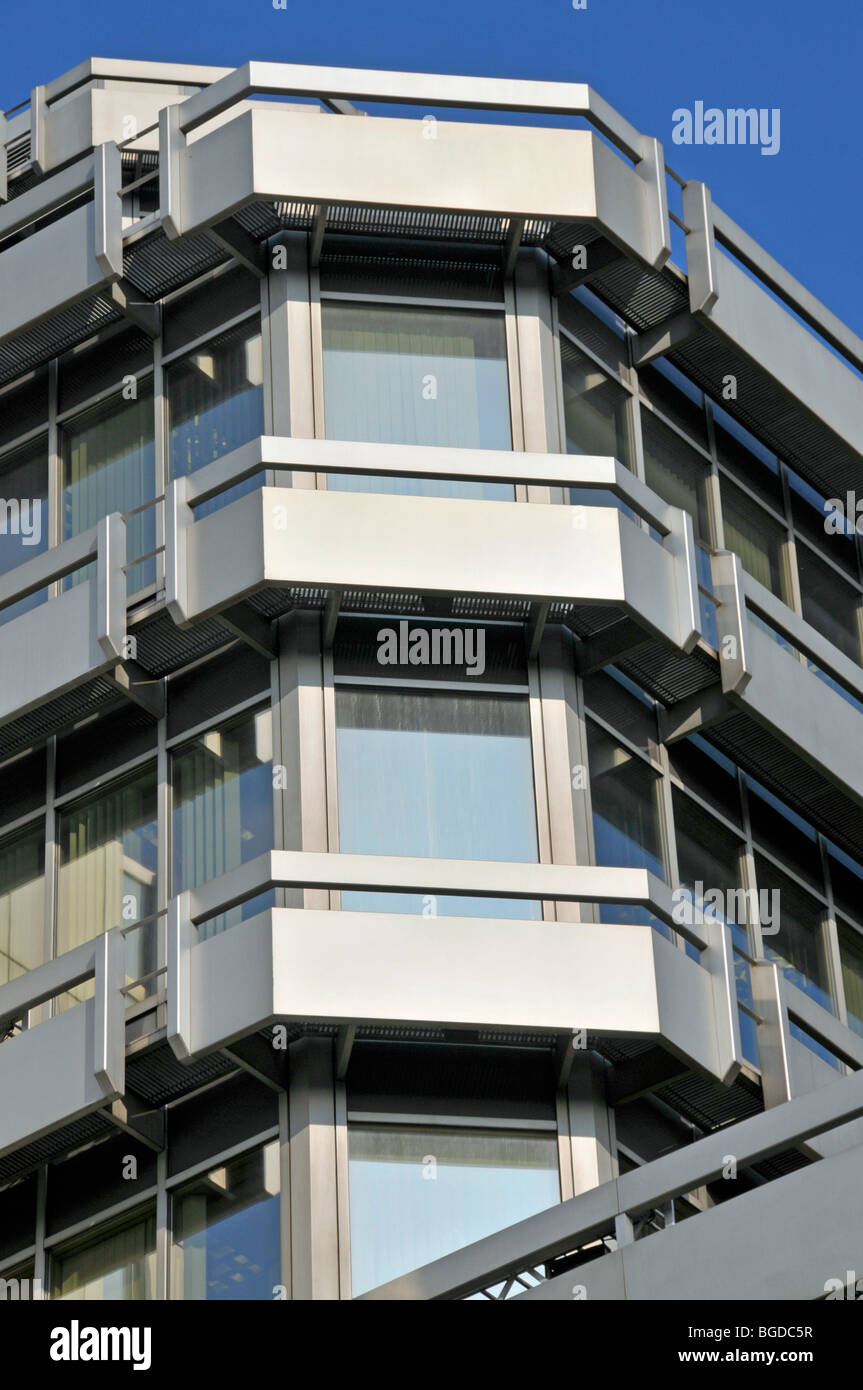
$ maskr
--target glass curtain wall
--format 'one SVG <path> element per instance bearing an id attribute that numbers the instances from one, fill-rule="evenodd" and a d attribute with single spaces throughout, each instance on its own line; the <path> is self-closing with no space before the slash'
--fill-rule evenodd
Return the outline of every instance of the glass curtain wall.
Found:
<path id="1" fill-rule="evenodd" d="M 127 591 L 130 595 L 155 582 L 156 506 L 144 506 L 155 498 L 154 420 L 152 391 L 149 383 L 136 401 L 118 397 L 62 427 L 63 483 L 63 539 L 76 535 L 114 511 L 126 515 L 127 562 L 150 556 L 127 569 Z M 67 578 L 67 586 L 79 582 L 92 568 L 87 566 Z"/>
<path id="2" fill-rule="evenodd" d="M 200 735 L 176 752 L 172 757 L 174 893 L 208 882 L 273 848 L 272 716 L 269 708 L 248 714 Z M 247 901 L 198 928 L 202 938 L 212 935 L 274 904 L 270 892 Z"/>
<path id="3" fill-rule="evenodd" d="M 279 1147 L 276 1141 L 239 1157 L 201 1175 L 176 1193 L 173 1199 L 174 1237 L 171 1272 L 171 1295 L 172 1299 L 223 1301 L 272 1300 L 281 1283 L 279 1225 Z"/>
<path id="4" fill-rule="evenodd" d="M 264 433 L 262 337 L 257 319 L 223 333 L 167 367 L 165 375 L 169 423 L 169 457 L 171 478 L 188 475 Z M 195 509 L 199 518 L 263 485 L 265 475 L 257 474 Z"/>
<path id="5" fill-rule="evenodd" d="M 588 752 L 595 860 L 598 865 L 646 868 L 661 879 L 665 879 L 665 870 L 659 806 L 659 777 L 648 765 L 614 740 L 592 721 L 587 720 Z M 643 907 L 624 904 L 601 904 L 599 910 L 600 920 L 606 922 L 649 922 L 666 937 L 670 930 Z"/>
<path id="6" fill-rule="evenodd" d="M 48 474 L 47 441 L 42 439 L 0 459 L 0 576 L 5 575 L 31 558 L 43 552 L 48 546 L 50 537 L 48 507 Z M 45 600 L 46 594 L 42 590 L 0 610 L 0 625 L 28 611 Z"/>
<path id="7" fill-rule="evenodd" d="M 41 820 L 36 826 L 0 842 L 0 986 L 44 961 L 44 921 L 45 899 L 44 864 L 44 825 Z"/>
<path id="8" fill-rule="evenodd" d="M 502 314 L 371 304 L 345 304 L 325 300 L 322 306 L 326 435 L 331 439 L 414 445 L 511 450 L 512 442 L 504 320 Z M 509 484 L 398 477 L 385 478 L 342 473 L 328 475 L 328 489 L 506 500 L 514 499 L 514 487 Z"/>
<path id="9" fill-rule="evenodd" d="M 352 1273 L 352 1293 L 354 1297 L 559 1202 L 560 1193 L 556 1135 L 519 1130 L 354 1124 L 349 1126 L 349 1169 Z"/>
<path id="10" fill-rule="evenodd" d="M 157 835 L 155 769 L 149 768 L 82 800 L 59 814 L 59 854 L 57 951 L 60 955 L 118 925 L 127 926 L 151 917 L 156 907 Z M 152 922 L 126 936 L 126 976 L 131 982 L 155 968 L 155 933 Z M 62 1007 L 67 1007 L 92 994 L 92 982 L 76 987 L 63 997 Z"/>
<path id="11" fill-rule="evenodd" d="M 156 1232 L 155 1213 L 150 1213 L 109 1231 L 56 1250 L 51 1257 L 51 1298 L 58 1300 L 91 1301 L 155 1300 L 156 1296 Z"/>
<path id="12" fill-rule="evenodd" d="M 568 337 L 561 333 L 560 342 L 563 395 L 567 454 L 615 458 L 627 468 L 632 467 L 628 411 L 628 392 L 604 372 L 584 353 L 578 350 Z M 570 502 L 577 505 L 616 506 L 632 517 L 632 512 L 609 491 L 599 488 L 570 489 Z"/>
<path id="13" fill-rule="evenodd" d="M 529 862 L 537 860 L 537 833 L 528 706 L 526 698 L 470 693 L 339 686 L 336 691 L 339 839 L 341 852 Z M 540 905 L 522 900 L 439 897 L 434 904 L 409 894 L 342 892 L 342 908 L 482 916 L 541 917 Z"/>

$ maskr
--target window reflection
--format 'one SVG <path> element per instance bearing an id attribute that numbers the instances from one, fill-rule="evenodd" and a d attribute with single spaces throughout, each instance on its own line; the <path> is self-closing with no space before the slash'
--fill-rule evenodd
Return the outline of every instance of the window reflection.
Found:
<path id="1" fill-rule="evenodd" d="M 279 1146 L 276 1141 L 207 1172 L 175 1195 L 173 1205 L 174 1238 L 170 1293 L 173 1299 L 224 1301 L 270 1300 L 281 1283 L 279 1245 Z"/>
<path id="2" fill-rule="evenodd" d="M 272 716 L 269 707 L 241 717 L 200 735 L 172 756 L 173 811 L 174 893 L 194 887 L 219 877 L 273 848 Z M 199 928 L 200 937 L 210 936 L 273 904 L 272 892 L 251 899 Z"/>
<path id="3" fill-rule="evenodd" d="M 58 899 L 57 950 L 59 955 L 114 927 L 128 925 L 150 917 L 156 909 L 157 832 L 155 770 L 149 768 L 126 780 L 116 783 L 62 811 L 59 818 L 60 857 Z M 154 969 L 155 932 L 151 923 L 148 929 L 130 933 L 126 940 L 126 976 L 130 982 Z M 92 995 L 92 982 L 75 987 L 62 1001 L 64 1007 Z"/>
<path id="4" fill-rule="evenodd" d="M 44 824 L 40 821 L 38 825 L 0 843 L 0 985 L 41 964 L 44 958 Z"/>
<path id="5" fill-rule="evenodd" d="M 127 590 L 130 594 L 155 581 L 155 558 L 151 554 L 156 545 L 155 507 L 135 511 L 155 498 L 154 419 L 152 394 L 149 384 L 135 401 L 119 397 L 63 427 L 63 538 L 74 536 L 113 512 L 132 513 L 126 519 L 127 561 L 147 555 L 151 557 L 127 570 Z M 67 585 L 81 581 L 84 570 L 68 578 Z"/>
<path id="6" fill-rule="evenodd" d="M 559 1202 L 560 1196 L 556 1135 L 513 1130 L 428 1128 L 409 1126 L 355 1124 L 349 1127 L 352 1292 L 354 1297 Z"/>
<path id="7" fill-rule="evenodd" d="M 509 450 L 512 446 L 504 322 L 501 314 L 393 306 L 325 302 L 322 309 L 327 438 L 359 441 Z M 329 474 L 328 487 L 335 490 L 481 498 L 503 500 L 515 498 L 512 484 L 409 478 L 383 478 L 352 474 Z"/>
<path id="8" fill-rule="evenodd" d="M 40 440 L 0 459 L 0 577 L 47 549 L 49 541 L 47 441 Z M 30 610 L 45 600 L 46 594 L 42 590 L 0 610 L 0 625 Z"/>
<path id="9" fill-rule="evenodd" d="M 588 749 L 593 827 L 596 863 L 600 865 L 645 868 L 661 878 L 665 877 L 658 798 L 659 778 L 648 766 L 611 738 L 592 721 L 588 721 Z M 599 920 L 611 922 L 649 922 L 666 937 L 670 930 L 644 908 L 630 905 L 601 904 Z"/>
<path id="10" fill-rule="evenodd" d="M 170 475 L 174 478 L 190 474 L 263 433 L 263 373 L 262 340 L 257 320 L 221 334 L 166 369 L 166 389 L 168 398 Z M 196 508 L 196 517 L 204 516 L 262 485 L 263 473 L 241 483 Z"/>
<path id="11" fill-rule="evenodd" d="M 155 1217 L 152 1213 L 57 1250 L 51 1257 L 51 1298 L 59 1300 L 92 1301 L 115 1300 L 153 1300 L 156 1296 L 156 1240 Z"/>
<path id="12" fill-rule="evenodd" d="M 343 852 L 533 862 L 538 858 L 528 706 L 524 698 L 448 692 L 412 692 L 391 688 L 339 687 L 336 694 L 340 848 Z M 539 904 L 498 899 L 440 897 L 431 905 L 418 895 L 343 892 L 343 908 L 415 912 L 481 916 L 540 917 Z"/>

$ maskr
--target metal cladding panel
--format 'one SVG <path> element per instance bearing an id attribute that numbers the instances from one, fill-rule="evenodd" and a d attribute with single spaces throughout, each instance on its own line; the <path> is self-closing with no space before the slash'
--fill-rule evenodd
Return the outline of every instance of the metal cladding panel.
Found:
<path id="1" fill-rule="evenodd" d="M 0 723 L 17 717 L 116 665 L 116 658 L 106 659 L 98 640 L 99 623 L 96 608 L 98 597 L 96 580 L 86 580 L 11 621 L 3 627 L 0 651 Z"/>
<path id="2" fill-rule="evenodd" d="M 263 913 L 205 941 L 186 947 L 189 955 L 187 1041 L 189 1053 L 193 1056 L 257 1030 L 274 1017 L 274 936 L 270 913 Z"/>
<path id="3" fill-rule="evenodd" d="M 192 1057 L 284 1018 L 334 1024 L 348 1019 L 371 1025 L 442 1025 L 459 1028 L 569 1031 L 582 1028 L 601 1034 L 661 1037 L 677 1052 L 701 1067 L 713 1070 L 716 1051 L 709 974 L 644 926 L 540 924 L 489 918 L 439 918 L 433 922 L 407 915 L 278 908 L 187 948 L 190 957 L 188 1016 L 183 1028 Z"/>
<path id="4" fill-rule="evenodd" d="M 596 217 L 595 136 L 584 131 L 437 121 L 432 139 L 423 122 L 377 116 L 374 120 L 318 119 L 316 112 L 286 114 L 277 108 L 244 112 L 222 127 L 188 145 L 181 154 L 181 220 L 184 231 L 194 231 L 259 197 L 301 203 L 448 209 L 454 212 L 501 213 L 564 220 Z M 608 209 L 621 212 L 627 176 L 634 214 L 628 208 L 622 233 L 639 229 L 644 184 L 619 160 L 622 177 L 607 194 Z M 646 251 L 640 240 L 635 249 Z"/>
<path id="5" fill-rule="evenodd" d="M 847 1271 L 858 1269 L 863 1241 L 863 1206 L 859 1197 L 861 1150 L 854 1149 L 782 1177 L 632 1244 L 610 1256 L 570 1271 L 523 1297 L 572 1299 L 572 1285 L 584 1284 L 587 1298 L 617 1297 L 604 1266 L 610 1261 L 615 1273 L 622 1258 L 626 1298 L 636 1300 L 809 1301 L 844 1283 Z M 729 1151 L 734 1151 L 733 1134 L 729 1132 Z"/>
<path id="6" fill-rule="evenodd" d="M 761 722 L 776 732 L 782 740 L 798 750 L 806 760 L 825 770 L 829 777 L 857 800 L 863 800 L 863 752 L 859 737 L 859 711 L 753 623 L 748 621 L 746 636 L 752 675 L 744 690 L 732 698 Z"/>
<path id="7" fill-rule="evenodd" d="M 718 298 L 705 319 L 734 346 L 740 349 L 846 443 L 859 452 L 863 431 L 863 381 L 728 256 L 717 250 L 713 256 Z"/>
<path id="8" fill-rule="evenodd" d="M 328 1020 L 359 1019 L 365 1022 L 446 1023 L 456 1027 L 495 1027 L 573 1029 L 657 1034 L 660 1019 L 650 928 L 625 926 L 556 925 L 549 931 L 541 924 L 489 918 L 437 918 L 430 930 L 427 919 L 399 914 L 313 911 L 285 909 L 273 912 L 274 1000 L 278 1015 Z"/>
<path id="9" fill-rule="evenodd" d="M 366 590 L 597 600 L 625 602 L 620 516 L 614 508 L 592 508 L 590 527 L 574 528 L 571 509 L 555 506 L 303 490 L 263 488 L 186 528 L 188 618 L 214 612 L 258 584 Z M 659 594 L 667 591 L 667 571 L 674 565 L 671 556 L 656 544 L 651 584 Z M 664 616 L 663 628 L 670 637 L 677 637 L 676 604 Z M 647 600 L 652 616 L 659 616 L 660 600 L 653 594 Z M 643 553 L 639 575 L 646 578 Z"/>
<path id="10" fill-rule="evenodd" d="M 71 212 L 3 251 L 0 257 L 0 342 L 11 337 L 22 329 L 107 285 L 110 281 L 98 264 L 95 256 L 96 236 L 94 204 L 90 203 Z"/>
<path id="11" fill-rule="evenodd" d="M 33 1141 L 42 1134 L 66 1124 L 105 1104 L 108 1099 L 96 1080 L 93 1063 L 96 1052 L 95 1031 L 95 1001 L 90 999 L 0 1045 L 0 1154 Z"/>

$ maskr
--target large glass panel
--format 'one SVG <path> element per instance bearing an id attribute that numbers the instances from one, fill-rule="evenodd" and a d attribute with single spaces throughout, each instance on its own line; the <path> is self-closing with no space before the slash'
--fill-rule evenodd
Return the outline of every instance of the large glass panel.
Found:
<path id="1" fill-rule="evenodd" d="M 856 546 L 854 538 L 854 518 L 846 518 L 836 512 L 825 498 L 786 465 L 789 483 L 791 508 L 795 530 L 813 542 L 817 548 L 838 564 L 855 580 L 859 577 Z"/>
<path id="2" fill-rule="evenodd" d="M 826 1009 L 832 1010 L 833 1006 L 829 991 L 829 978 L 823 920 L 826 908 L 757 852 L 755 858 L 760 903 L 766 902 L 772 920 L 768 932 L 762 931 L 765 957 L 779 964 L 785 977 Z"/>
<path id="3" fill-rule="evenodd" d="M 791 867 L 798 876 L 805 877 L 819 893 L 825 892 L 821 856 L 815 830 L 789 807 L 754 779 L 747 776 L 746 781 L 752 838 L 757 845 Z"/>
<path id="4" fill-rule="evenodd" d="M 739 952 L 750 953 L 745 900 L 741 894 L 740 859 L 742 843 L 689 798 L 674 788 L 672 792 L 680 886 L 685 889 L 691 911 L 726 922 L 731 928 L 734 950 L 734 967 L 738 1003 L 753 1008 L 749 962 Z M 755 1023 L 748 1013 L 740 1011 L 739 1018 L 744 1057 L 757 1065 L 759 1061 Z"/>
<path id="5" fill-rule="evenodd" d="M 273 848 L 272 714 L 269 708 L 248 714 L 200 735 L 176 753 L 172 758 L 174 887 L 175 893 L 215 879 Z M 210 936 L 272 905 L 272 892 L 251 899 L 199 928 L 201 937 Z"/>
<path id="6" fill-rule="evenodd" d="M 512 445 L 504 320 L 502 314 L 386 305 L 329 303 L 322 306 L 326 427 L 327 438 L 370 442 L 510 450 Z M 515 492 L 511 484 L 409 478 L 378 478 L 356 474 L 329 474 L 329 489 L 512 500 Z"/>
<path id="7" fill-rule="evenodd" d="M 646 868 L 661 878 L 665 877 L 658 798 L 658 777 L 646 764 L 612 739 L 592 721 L 587 720 L 590 785 L 596 863 L 601 865 Z M 600 920 L 605 921 L 640 922 L 650 921 L 666 935 L 668 929 L 653 920 L 644 908 L 629 905 L 603 904 L 600 908 Z"/>
<path id="8" fill-rule="evenodd" d="M 344 852 L 530 862 L 537 860 L 537 831 L 527 699 L 474 693 L 404 691 L 394 688 L 338 687 L 336 698 L 340 849 Z M 502 899 L 439 898 L 433 909 L 445 915 L 540 917 L 539 905 Z M 429 913 L 430 904 L 414 894 L 342 893 L 342 907 Z"/>
<path id="9" fill-rule="evenodd" d="M 60 955 L 116 926 L 127 926 L 151 917 L 156 909 L 157 832 L 155 769 L 149 768 L 126 780 L 114 784 L 62 811 L 59 818 L 59 866 L 57 950 Z M 128 981 L 138 979 L 154 968 L 155 933 L 151 924 L 126 936 L 126 972 Z M 65 1007 L 92 994 L 92 984 L 77 986 L 62 1000 Z"/>
<path id="10" fill-rule="evenodd" d="M 148 383 L 136 400 L 126 400 L 119 396 L 63 427 L 63 538 L 78 534 L 114 511 L 126 515 L 128 562 L 147 554 L 151 557 L 127 570 L 127 590 L 130 594 L 155 581 L 155 558 L 151 553 L 156 547 L 155 506 L 136 511 L 155 497 L 154 422 L 152 392 Z M 85 571 L 79 571 L 65 582 L 78 582 Z"/>
<path id="11" fill-rule="evenodd" d="M 630 439 L 627 418 L 628 393 L 600 369 L 565 336 L 560 334 L 560 345 L 567 454 L 615 458 L 627 468 L 631 467 Z M 612 493 L 600 488 L 570 488 L 570 501 L 577 505 L 616 506 L 633 515 Z"/>
<path id="12" fill-rule="evenodd" d="M 798 543 L 796 550 L 800 583 L 803 617 L 854 662 L 861 663 L 860 593 L 814 555 L 805 545 Z"/>
<path id="13" fill-rule="evenodd" d="M 0 985 L 42 963 L 44 958 L 44 823 L 40 820 L 36 826 L 0 842 Z"/>
<path id="14" fill-rule="evenodd" d="M 692 789 L 705 801 L 737 824 L 741 824 L 741 810 L 737 772 L 733 763 L 698 734 L 668 744 L 668 752 L 671 769 L 687 787 Z"/>
<path id="15" fill-rule="evenodd" d="M 560 1197 L 556 1135 L 522 1131 L 428 1128 L 388 1125 L 352 1125 L 349 1129 L 349 1165 L 353 1297 L 558 1203 Z"/>
<path id="16" fill-rule="evenodd" d="M 258 320 L 243 324 L 209 341 L 187 356 L 171 364 L 166 371 L 166 387 L 168 400 L 170 469 L 172 478 L 190 474 L 263 433 L 263 379 L 262 342 Z M 258 474 L 195 509 L 197 518 L 261 486 L 263 475 Z"/>
<path id="17" fill-rule="evenodd" d="M 692 518 L 696 537 L 708 543 L 711 539 L 707 499 L 708 464 L 667 425 L 646 407 L 642 407 L 641 420 L 645 473 L 645 482 L 670 505 L 686 510 Z"/>
<path id="18" fill-rule="evenodd" d="M 51 1256 L 51 1298 L 58 1300 L 92 1301 L 113 1300 L 153 1300 L 156 1296 L 156 1237 L 155 1214 L 148 1214 L 107 1232 L 103 1230 L 86 1239 L 56 1250 Z"/>
<path id="19" fill-rule="evenodd" d="M 0 459 L 0 577 L 46 549 L 49 542 L 47 441 L 40 440 Z M 29 596 L 0 610 L 0 624 L 30 610 L 46 598 L 44 591 Z"/>
<path id="20" fill-rule="evenodd" d="M 630 456 L 627 411 L 628 392 L 605 373 L 562 333 L 560 341 L 567 453 L 590 456 L 613 457 L 629 468 Z"/>
<path id="21" fill-rule="evenodd" d="M 726 478 L 721 476 L 720 486 L 726 546 L 739 556 L 745 569 L 757 580 L 785 602 L 789 602 L 789 587 L 784 554 L 785 532 L 766 512 Z"/>
<path id="22" fill-rule="evenodd" d="M 172 1299 L 227 1301 L 272 1300 L 276 1289 L 281 1285 L 279 1227 L 279 1147 L 276 1141 L 206 1172 L 175 1195 L 173 1205 L 174 1239 L 171 1278 Z"/>
<path id="23" fill-rule="evenodd" d="M 863 924 L 863 867 L 837 847 L 831 844 L 829 848 L 829 866 L 834 902 L 840 910 Z"/>
<path id="24" fill-rule="evenodd" d="M 715 439 L 718 460 L 734 476 L 780 513 L 784 510 L 783 492 L 777 457 L 714 401 L 713 410 Z"/>
<path id="25" fill-rule="evenodd" d="M 863 1037 L 863 935 L 849 924 L 840 921 L 838 923 L 838 935 L 848 1026 L 859 1035 Z"/>

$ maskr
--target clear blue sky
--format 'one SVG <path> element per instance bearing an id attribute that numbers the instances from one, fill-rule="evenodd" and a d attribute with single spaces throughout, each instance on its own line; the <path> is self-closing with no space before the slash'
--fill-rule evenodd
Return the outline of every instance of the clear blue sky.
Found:
<path id="1" fill-rule="evenodd" d="M 587 0 L 587 10 L 574 11 L 571 0 L 374 0 L 288 0 L 287 10 L 273 10 L 272 0 L 166 0 L 38 0 L 31 4 L 6 0 L 0 56 L 0 107 L 10 108 L 26 98 L 31 87 L 59 75 L 89 55 L 230 65 L 256 59 L 588 82 L 638 128 L 663 140 L 667 159 L 683 176 L 704 179 L 716 201 L 858 333 L 863 334 L 863 279 L 858 270 L 863 186 L 859 148 L 863 21 L 862 0 Z M 673 110 L 699 101 L 710 107 L 781 108 L 781 151 L 774 157 L 762 156 L 757 146 L 675 146 L 671 140 Z"/>

